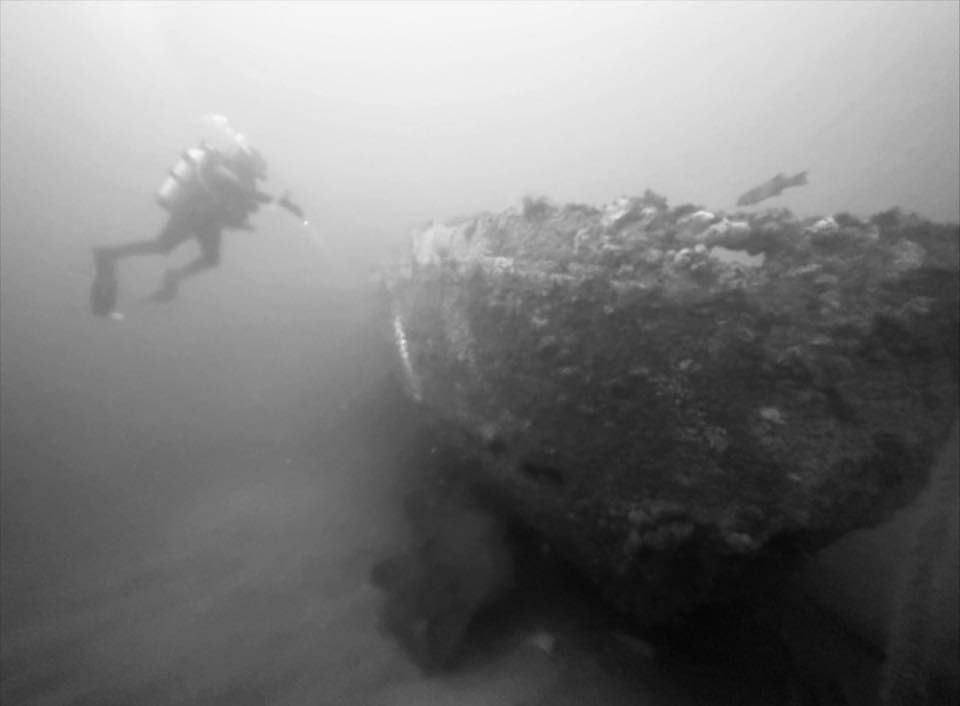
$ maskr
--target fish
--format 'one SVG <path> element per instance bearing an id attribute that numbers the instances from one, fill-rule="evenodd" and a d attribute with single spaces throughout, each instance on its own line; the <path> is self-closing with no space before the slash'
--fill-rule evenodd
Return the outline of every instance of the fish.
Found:
<path id="1" fill-rule="evenodd" d="M 752 205 L 781 194 L 785 188 L 807 185 L 807 170 L 786 178 L 781 172 L 765 183 L 749 190 L 738 198 L 736 205 L 741 206 Z"/>

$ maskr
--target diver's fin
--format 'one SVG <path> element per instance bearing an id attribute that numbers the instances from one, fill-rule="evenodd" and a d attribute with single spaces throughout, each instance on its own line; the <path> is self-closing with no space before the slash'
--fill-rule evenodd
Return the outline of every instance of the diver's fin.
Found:
<path id="1" fill-rule="evenodd" d="M 118 297 L 118 280 L 116 275 L 115 264 L 103 251 L 94 250 L 94 259 L 95 274 L 90 293 L 90 304 L 92 313 L 96 316 L 112 318 Z"/>
<path id="2" fill-rule="evenodd" d="M 107 317 L 111 316 L 114 312 L 118 296 L 118 283 L 116 277 L 111 277 L 99 276 L 95 278 L 91 288 L 90 297 L 91 311 L 96 316 Z"/>

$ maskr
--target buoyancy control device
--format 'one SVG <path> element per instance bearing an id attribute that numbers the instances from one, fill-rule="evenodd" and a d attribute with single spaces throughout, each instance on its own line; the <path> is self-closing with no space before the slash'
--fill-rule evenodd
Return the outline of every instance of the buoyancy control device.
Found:
<path id="1" fill-rule="evenodd" d="M 157 204 L 169 211 L 174 211 L 180 208 L 200 191 L 204 189 L 201 173 L 209 164 L 211 160 L 211 150 L 201 143 L 201 146 L 189 149 L 183 152 L 179 160 L 169 172 L 167 177 L 162 183 L 156 194 Z"/>

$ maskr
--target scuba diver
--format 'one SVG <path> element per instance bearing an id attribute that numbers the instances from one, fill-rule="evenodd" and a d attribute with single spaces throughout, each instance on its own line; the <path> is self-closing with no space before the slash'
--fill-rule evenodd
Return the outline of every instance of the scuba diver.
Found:
<path id="1" fill-rule="evenodd" d="M 303 210 L 291 201 L 287 194 L 277 198 L 259 190 L 257 181 L 266 180 L 267 162 L 239 133 L 231 131 L 234 149 L 221 150 L 202 142 L 201 146 L 185 151 L 157 193 L 157 203 L 170 213 L 167 222 L 155 238 L 113 246 L 94 248 L 95 278 L 91 292 L 91 307 L 94 315 L 121 318 L 114 310 L 118 293 L 116 266 L 118 261 L 131 256 L 166 254 L 191 238 L 197 239 L 200 251 L 196 258 L 182 267 L 167 270 L 160 288 L 149 299 L 157 303 L 175 298 L 182 280 L 217 266 L 220 261 L 222 230 L 227 229 L 253 231 L 248 218 L 263 205 L 273 202 L 295 215 L 306 226 Z"/>

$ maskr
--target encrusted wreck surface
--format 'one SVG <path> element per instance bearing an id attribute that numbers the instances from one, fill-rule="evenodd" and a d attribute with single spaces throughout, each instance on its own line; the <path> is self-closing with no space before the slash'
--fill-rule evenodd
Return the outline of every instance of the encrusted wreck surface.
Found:
<path id="1" fill-rule="evenodd" d="M 946 433 L 957 411 L 958 225 L 937 224 L 894 210 L 863 221 L 849 215 L 801 220 L 782 210 L 722 215 L 691 206 L 673 208 L 651 192 L 597 208 L 527 199 L 522 209 L 428 226 L 414 233 L 410 265 L 389 281 L 394 341 L 407 389 L 473 463 L 476 480 L 496 490 L 514 515 L 541 534 L 558 552 L 582 568 L 613 599 L 642 620 L 660 621 L 690 607 L 742 589 L 756 568 L 789 543 L 813 549 L 854 528 L 875 523 L 909 500 L 924 480 L 934 450 Z"/>

